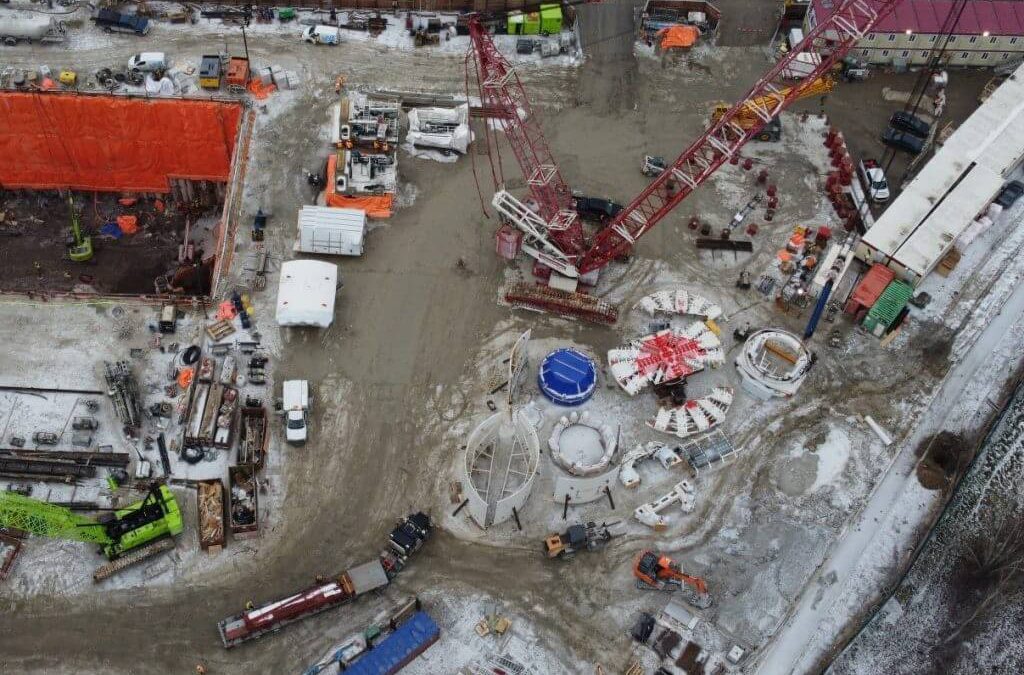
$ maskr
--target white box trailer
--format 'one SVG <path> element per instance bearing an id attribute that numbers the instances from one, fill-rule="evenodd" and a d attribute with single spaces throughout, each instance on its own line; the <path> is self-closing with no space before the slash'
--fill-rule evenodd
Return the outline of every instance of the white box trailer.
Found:
<path id="1" fill-rule="evenodd" d="M 363 210 L 306 205 L 302 207 L 298 214 L 298 228 L 297 239 L 293 247 L 293 251 L 320 254 L 358 256 L 363 255 L 366 226 L 366 214 Z"/>
<path id="2" fill-rule="evenodd" d="M 282 264 L 281 269 L 276 311 L 276 318 L 279 326 L 306 326 L 326 328 L 333 322 L 335 298 L 338 281 L 338 266 L 332 263 L 310 260 L 292 260 Z"/>

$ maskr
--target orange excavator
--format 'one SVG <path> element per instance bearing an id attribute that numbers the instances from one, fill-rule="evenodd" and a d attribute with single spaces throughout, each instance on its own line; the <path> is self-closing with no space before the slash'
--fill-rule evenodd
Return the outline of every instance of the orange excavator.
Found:
<path id="1" fill-rule="evenodd" d="M 634 562 L 633 573 L 637 580 L 636 584 L 639 589 L 673 592 L 684 589 L 687 601 L 699 608 L 703 609 L 712 605 L 705 581 L 701 578 L 684 573 L 679 564 L 666 555 L 648 549 L 640 552 Z"/>

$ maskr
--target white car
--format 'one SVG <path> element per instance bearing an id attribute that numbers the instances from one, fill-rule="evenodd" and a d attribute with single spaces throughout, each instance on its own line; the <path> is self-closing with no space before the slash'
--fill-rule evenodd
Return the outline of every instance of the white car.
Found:
<path id="1" fill-rule="evenodd" d="M 868 198 L 872 201 L 878 203 L 886 202 L 890 197 L 890 191 L 884 171 L 875 160 L 869 159 L 861 162 L 858 168 L 861 181 L 867 193 Z"/>
<path id="2" fill-rule="evenodd" d="M 161 52 L 143 52 L 135 55 L 130 58 L 128 64 L 129 70 L 145 73 L 168 69 L 169 62 L 165 53 Z"/>

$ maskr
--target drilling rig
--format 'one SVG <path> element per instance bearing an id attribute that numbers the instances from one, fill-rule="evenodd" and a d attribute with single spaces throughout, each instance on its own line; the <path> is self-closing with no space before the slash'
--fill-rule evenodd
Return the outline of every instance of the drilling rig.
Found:
<path id="1" fill-rule="evenodd" d="M 81 230 L 80 219 L 78 213 L 75 208 L 72 196 L 69 193 L 68 200 L 70 227 L 66 242 L 67 251 L 69 259 L 74 262 L 86 262 L 92 259 L 93 255 L 93 247 L 91 237 L 83 234 Z"/>

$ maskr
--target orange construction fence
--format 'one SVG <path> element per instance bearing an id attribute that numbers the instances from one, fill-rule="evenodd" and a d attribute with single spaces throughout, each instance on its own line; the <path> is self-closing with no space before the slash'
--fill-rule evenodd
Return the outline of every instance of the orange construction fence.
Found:
<path id="1" fill-rule="evenodd" d="M 387 193 L 381 195 L 349 196 L 337 194 L 335 189 L 338 157 L 336 152 L 330 156 L 328 160 L 325 194 L 325 205 L 333 207 L 350 208 L 364 211 L 369 218 L 388 218 L 392 216 L 394 195 Z"/>
<path id="2" fill-rule="evenodd" d="M 170 192 L 169 178 L 228 182 L 243 109 L 236 103 L 181 99 L 150 99 L 54 92 L 2 92 L 0 98 L 0 187 L 11 189 L 65 189 L 113 192 Z"/>

